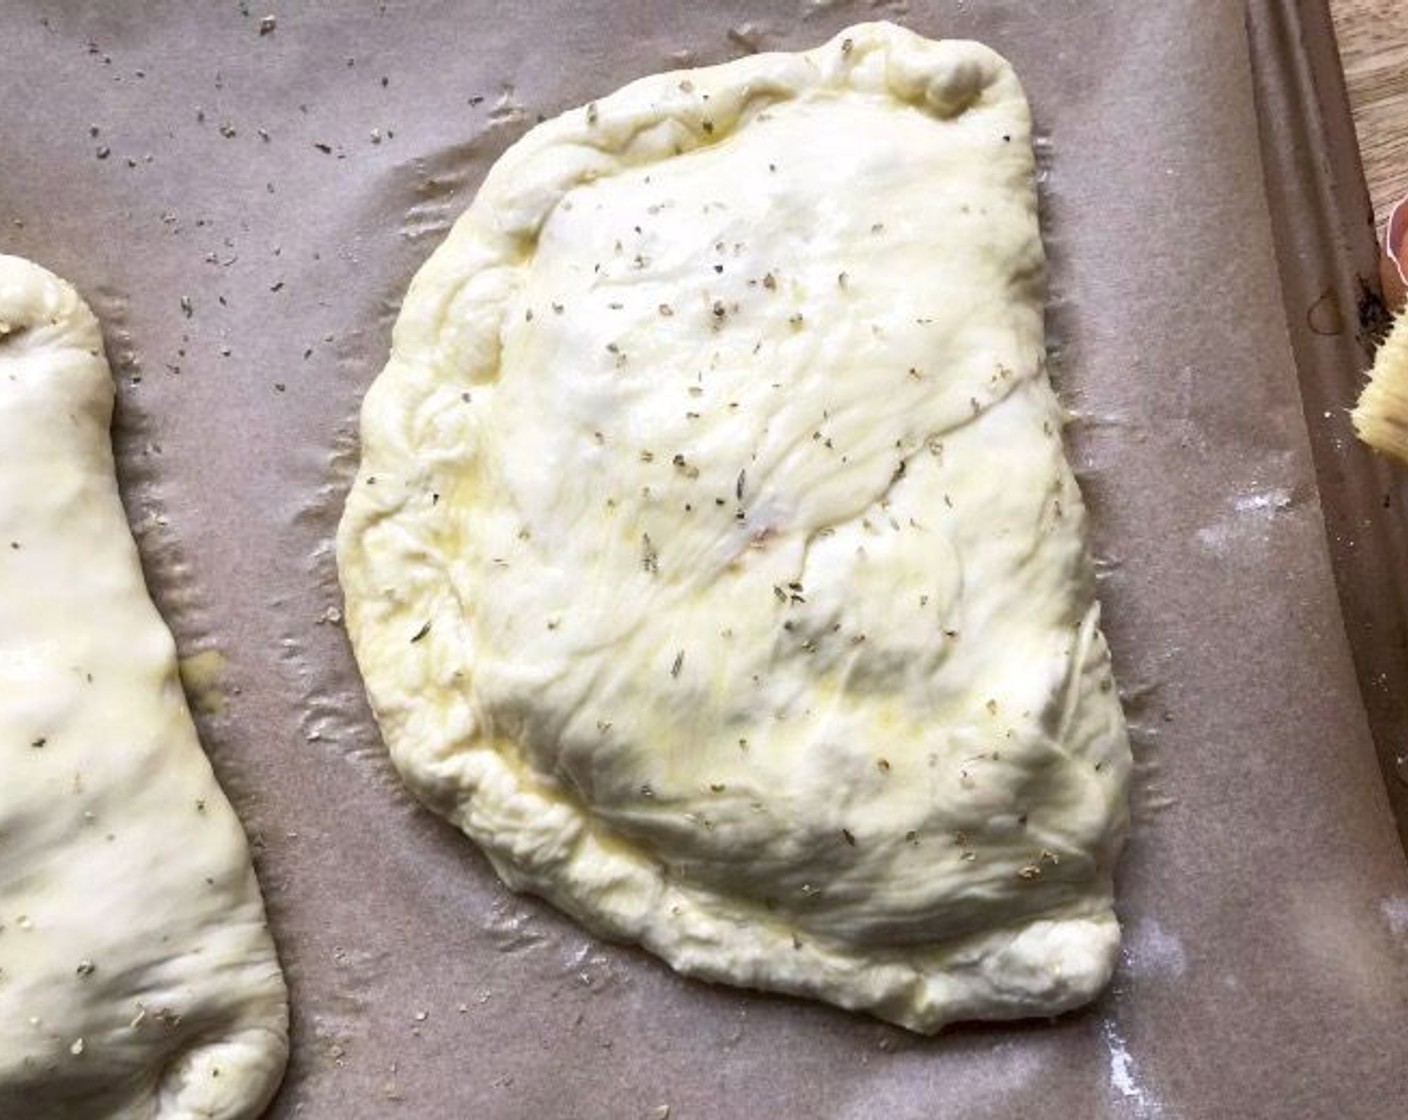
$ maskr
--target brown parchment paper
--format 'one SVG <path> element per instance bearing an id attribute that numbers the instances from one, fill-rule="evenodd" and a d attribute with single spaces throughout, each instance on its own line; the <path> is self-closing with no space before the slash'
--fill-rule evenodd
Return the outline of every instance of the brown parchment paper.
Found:
<path id="1" fill-rule="evenodd" d="M 193 4 L 0 2 L 0 250 L 27 255 L 76 282 L 102 318 L 121 396 L 116 431 L 123 489 L 155 593 L 186 655 L 217 649 L 225 669 L 200 730 L 249 832 L 294 999 L 294 1059 L 272 1117 L 560 1118 L 943 1117 L 1383 1117 L 1408 1108 L 1408 883 L 1345 637 L 1273 252 L 1242 6 L 1232 0 L 627 2 Z M 1093 1009 L 1049 1023 L 958 1028 L 931 1040 L 819 1006 L 686 982 L 643 953 L 591 939 L 545 905 L 507 893 L 469 843 L 409 800 L 385 761 L 340 625 L 331 536 L 356 457 L 355 409 L 384 358 L 399 295 L 500 152 L 536 119 L 582 103 L 650 70 L 819 43 L 851 21 L 892 17 L 930 35 L 979 37 L 1013 59 L 1038 116 L 1058 387 L 1078 417 L 1068 436 L 1094 520 L 1105 619 L 1136 742 L 1135 833 L 1120 874 L 1127 947 L 1112 989 Z"/>

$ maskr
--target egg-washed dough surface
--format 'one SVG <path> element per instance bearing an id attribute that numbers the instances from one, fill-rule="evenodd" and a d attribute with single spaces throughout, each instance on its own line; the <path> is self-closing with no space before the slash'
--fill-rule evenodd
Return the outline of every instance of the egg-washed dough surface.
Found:
<path id="1" fill-rule="evenodd" d="M 474 837 L 509 884 L 544 896 L 603 934 L 639 942 L 688 975 L 822 998 L 928 1032 L 956 1019 L 1052 1014 L 1087 1001 L 1108 979 L 1119 946 L 1110 875 L 1125 833 L 1129 752 L 1093 593 L 1082 504 L 1062 450 L 1062 414 L 1043 365 L 1043 277 L 1027 107 L 1015 75 L 1000 57 L 973 42 L 931 42 L 886 24 L 852 27 L 818 50 L 648 78 L 537 128 L 504 156 L 406 296 L 389 363 L 363 405 L 363 462 L 338 537 L 350 635 L 393 760 L 416 795 Z"/>
<path id="2" fill-rule="evenodd" d="M 287 997 L 244 834 L 200 747 L 177 677 L 174 643 L 150 600 L 117 490 L 109 437 L 113 390 L 97 322 L 71 286 L 23 259 L 0 255 L 0 747 L 6 754 L 0 773 L 0 1116 L 49 1120 L 235 1120 L 260 1114 L 278 1086 L 287 1055 Z"/>

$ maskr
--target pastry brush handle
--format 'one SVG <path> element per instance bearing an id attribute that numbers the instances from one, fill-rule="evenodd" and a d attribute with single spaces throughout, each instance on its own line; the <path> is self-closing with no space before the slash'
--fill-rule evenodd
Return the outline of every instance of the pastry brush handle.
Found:
<path id="1" fill-rule="evenodd" d="M 1404 307 L 1405 295 L 1408 290 L 1408 196 L 1393 208 L 1386 224 L 1384 239 L 1384 252 L 1381 262 L 1381 279 L 1385 302 L 1391 310 L 1398 311 Z"/>

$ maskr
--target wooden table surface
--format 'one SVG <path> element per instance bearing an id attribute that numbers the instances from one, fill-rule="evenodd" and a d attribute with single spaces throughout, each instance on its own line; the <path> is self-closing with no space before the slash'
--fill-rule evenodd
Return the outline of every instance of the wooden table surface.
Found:
<path id="1" fill-rule="evenodd" d="M 1408 194 L 1408 0 L 1329 0 L 1345 72 L 1366 175 L 1377 219 L 1382 224 L 1394 202 Z"/>

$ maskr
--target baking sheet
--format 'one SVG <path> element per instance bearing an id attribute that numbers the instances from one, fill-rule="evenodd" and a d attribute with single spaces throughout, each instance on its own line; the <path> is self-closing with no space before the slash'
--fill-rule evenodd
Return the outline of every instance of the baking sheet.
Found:
<path id="1" fill-rule="evenodd" d="M 1380 248 L 1328 12 L 1320 5 L 1273 0 L 1252 8 L 1253 57 L 1267 62 L 1254 68 L 1266 180 L 1287 325 L 1295 357 L 1337 584 L 1362 694 L 1401 839 L 1408 846 L 1408 578 L 1408 488 L 1403 470 L 1355 439 L 1346 405 L 1359 397 L 1375 346 L 1387 332 L 1391 318 L 1379 293 Z"/>
<path id="2" fill-rule="evenodd" d="M 1015 1117 L 1379 1116 L 1399 1102 L 1408 1070 L 1408 884 L 1335 592 L 1261 170 L 1243 6 L 1229 2 L 924 2 L 524 3 L 89 4 L 10 0 L 0 7 L 0 250 L 28 255 L 77 283 L 103 320 L 120 393 L 116 434 L 124 492 L 156 595 L 186 655 L 217 649 L 226 666 L 200 730 L 250 833 L 294 1000 L 294 1058 L 272 1117 L 652 1117 Z M 1136 741 L 1135 834 L 1119 876 L 1128 947 L 1112 989 L 1094 1009 L 1049 1023 L 959 1028 L 932 1040 L 819 1006 L 683 981 L 643 953 L 591 939 L 541 903 L 508 894 L 466 840 L 410 802 L 386 763 L 340 626 L 331 534 L 356 459 L 355 408 L 384 358 L 398 296 L 498 154 L 538 118 L 584 102 L 652 69 L 818 44 L 850 21 L 895 17 L 925 34 L 979 37 L 1014 60 L 1039 119 L 1059 390 L 1080 416 L 1068 434 L 1094 521 L 1105 618 Z"/>

